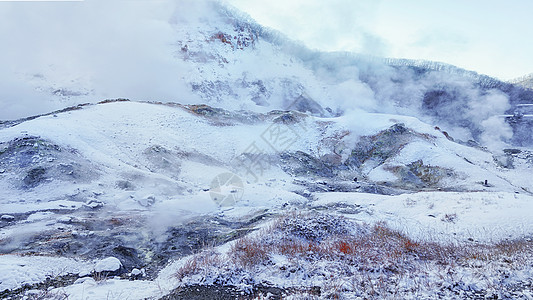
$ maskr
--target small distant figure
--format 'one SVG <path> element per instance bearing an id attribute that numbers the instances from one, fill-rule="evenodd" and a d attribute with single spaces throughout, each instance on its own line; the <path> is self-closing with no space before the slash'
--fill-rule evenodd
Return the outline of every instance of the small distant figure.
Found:
<path id="1" fill-rule="evenodd" d="M 358 180 L 358 178 L 356 177 L 352 180 L 355 182 L 359 181 Z"/>
<path id="2" fill-rule="evenodd" d="M 485 180 L 484 182 L 484 186 L 488 186 L 488 180 Z"/>

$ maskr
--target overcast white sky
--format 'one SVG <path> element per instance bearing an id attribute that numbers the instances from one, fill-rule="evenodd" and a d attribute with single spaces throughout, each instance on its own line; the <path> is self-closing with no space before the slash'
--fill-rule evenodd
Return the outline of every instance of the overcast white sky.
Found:
<path id="1" fill-rule="evenodd" d="M 277 29 L 293 39 L 300 40 L 310 47 L 327 51 L 342 50 L 389 57 L 435 60 L 448 63 L 506 80 L 533 73 L 533 0 L 267 0 L 221 0 L 228 2 L 249 14 L 261 24 Z M 0 0 L 0 61 L 4 70 L 7 63 L 16 65 L 19 71 L 23 65 L 51 64 L 50 60 L 60 60 L 64 66 L 68 58 L 77 59 L 92 67 L 96 58 L 104 56 L 109 44 L 128 49 L 134 49 L 150 61 L 158 50 L 159 45 L 172 40 L 172 33 L 162 24 L 175 8 L 197 0 L 88 0 L 76 3 L 59 2 L 37 3 L 17 3 Z M 79 53 L 93 56 L 88 59 Z M 80 64 L 73 64 L 73 68 L 80 68 Z M 120 52 L 118 59 L 124 60 Z M 108 45 L 102 50 L 101 44 Z"/>
<path id="2" fill-rule="evenodd" d="M 533 73 L 533 0 L 326 0 L 226 0 L 236 7 L 248 13 L 261 24 L 277 29 L 294 39 L 300 40 L 310 47 L 329 51 L 340 50 L 352 51 L 381 56 L 433 60 L 448 63 L 506 80 Z"/>

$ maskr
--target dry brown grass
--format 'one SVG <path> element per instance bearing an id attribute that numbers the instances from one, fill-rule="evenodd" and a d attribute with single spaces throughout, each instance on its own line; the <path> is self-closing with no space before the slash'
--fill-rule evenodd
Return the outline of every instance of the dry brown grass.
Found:
<path id="1" fill-rule="evenodd" d="M 299 236 L 294 236 L 287 232 L 288 228 L 280 226 L 283 222 L 278 222 L 264 235 L 244 238 L 236 242 L 230 250 L 230 255 L 234 263 L 245 268 L 250 268 L 256 265 L 267 263 L 271 254 L 280 254 L 292 259 L 304 259 L 309 261 L 324 260 L 322 259 L 343 261 L 349 264 L 365 265 L 369 267 L 378 266 L 395 266 L 394 270 L 401 272 L 402 267 L 409 266 L 404 262 L 413 261 L 431 261 L 446 265 L 454 263 L 467 263 L 472 260 L 490 261 L 499 260 L 507 261 L 509 257 L 522 257 L 522 253 L 532 253 L 533 243 L 524 240 L 500 242 L 496 244 L 443 244 L 412 239 L 400 232 L 389 227 L 384 223 L 377 223 L 373 226 L 367 225 L 371 229 L 361 234 L 333 234 L 324 240 L 309 239 Z"/>
<path id="2" fill-rule="evenodd" d="M 222 260 L 220 254 L 212 248 L 209 248 L 191 257 L 185 262 L 183 266 L 179 268 L 175 275 L 180 281 L 185 277 L 190 276 L 188 275 L 202 274 L 206 275 L 209 267 L 214 267 L 222 264 Z"/>
<path id="3" fill-rule="evenodd" d="M 241 267 L 245 268 L 249 268 L 254 266 L 265 262 L 268 258 L 271 251 L 271 247 L 267 244 L 263 243 L 259 238 L 244 237 L 233 244 L 230 251 L 230 257 L 235 264 Z"/>
<path id="4" fill-rule="evenodd" d="M 274 221 L 270 227 L 238 240 L 233 243 L 223 260 L 218 254 L 201 253 L 189 259 L 179 271 L 177 275 L 180 279 L 189 275 L 199 274 L 208 275 L 208 270 L 230 274 L 241 272 L 251 275 L 261 272 L 276 270 L 289 278 L 298 278 L 316 268 L 329 268 L 329 272 L 334 272 L 335 276 L 324 278 L 322 288 L 325 296 L 334 299 L 341 296 L 348 285 L 352 291 L 365 291 L 369 297 L 382 297 L 384 293 L 400 295 L 406 291 L 399 288 L 399 282 L 411 281 L 415 290 L 431 290 L 441 286 L 433 286 L 428 277 L 431 272 L 438 272 L 434 277 L 449 282 L 459 282 L 454 269 L 459 268 L 473 268 L 474 272 L 481 266 L 496 268 L 503 263 L 509 268 L 518 268 L 533 260 L 533 240 L 504 241 L 497 243 L 484 243 L 470 242 L 449 244 L 414 239 L 380 222 L 373 225 L 351 223 L 354 230 L 347 230 L 336 228 L 328 228 L 332 225 L 344 226 L 345 219 L 334 220 L 335 216 L 324 217 L 310 214 L 294 213 Z M 491 285 L 498 284 L 483 274 L 478 276 Z M 284 256 L 288 261 L 281 263 L 277 260 L 276 255 Z M 351 278 L 352 282 L 348 282 L 342 278 Z M 426 274 L 418 277 L 412 274 Z M 302 271 L 302 267 L 311 269 Z M 494 291 L 501 287 L 495 286 Z"/>

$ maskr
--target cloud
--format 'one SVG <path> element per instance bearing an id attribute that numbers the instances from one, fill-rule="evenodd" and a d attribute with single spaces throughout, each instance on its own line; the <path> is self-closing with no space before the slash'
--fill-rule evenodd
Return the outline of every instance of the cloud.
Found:
<path id="1" fill-rule="evenodd" d="M 50 111 L 56 108 L 51 102 L 51 98 L 39 93 L 27 85 L 24 81 L 16 79 L 13 74 L 5 74 L 5 72 L 0 72 L 0 120 L 8 120 L 26 116 L 38 114 L 46 111 Z"/>
<path id="2" fill-rule="evenodd" d="M 417 39 L 410 46 L 418 49 L 421 51 L 436 53 L 446 52 L 449 55 L 456 55 L 468 49 L 468 45 L 469 43 L 467 37 L 458 32 L 452 32 L 448 30 L 442 29 L 434 29 L 432 30 L 424 30 L 420 32 Z"/>

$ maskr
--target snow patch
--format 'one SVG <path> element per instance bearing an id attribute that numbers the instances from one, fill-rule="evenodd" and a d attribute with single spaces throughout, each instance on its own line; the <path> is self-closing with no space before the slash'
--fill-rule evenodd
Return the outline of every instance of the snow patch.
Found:
<path id="1" fill-rule="evenodd" d="M 114 272 L 119 270 L 122 266 L 122 264 L 119 259 L 118 259 L 114 257 L 109 257 L 104 259 L 97 262 L 94 268 L 94 271 L 98 273 L 105 272 Z"/>

